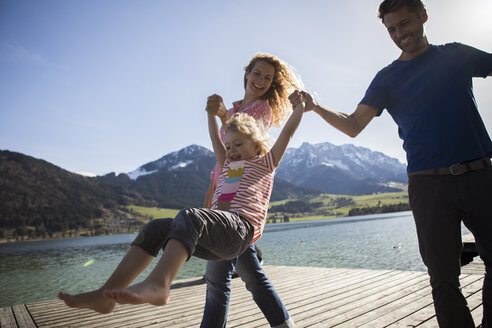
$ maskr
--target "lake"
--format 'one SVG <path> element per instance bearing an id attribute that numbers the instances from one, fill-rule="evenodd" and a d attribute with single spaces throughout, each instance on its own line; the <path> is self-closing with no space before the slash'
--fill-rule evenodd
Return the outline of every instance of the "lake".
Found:
<path id="1" fill-rule="evenodd" d="M 402 270 L 425 271 L 419 255 L 416 233 L 411 212 L 400 212 L 383 214 L 297 222 L 268 224 L 261 239 L 257 243 L 263 253 L 264 265 L 274 265 Z M 0 244 L 0 307 L 52 299 L 57 298 L 58 291 L 62 290 L 69 293 L 79 293 L 100 287 L 117 265 L 128 249 L 136 234 L 118 235 Z M 176 279 L 199 277 L 203 275 L 206 261 L 192 257 L 184 266 Z M 156 264 L 156 258 L 137 280 L 142 280 Z"/>

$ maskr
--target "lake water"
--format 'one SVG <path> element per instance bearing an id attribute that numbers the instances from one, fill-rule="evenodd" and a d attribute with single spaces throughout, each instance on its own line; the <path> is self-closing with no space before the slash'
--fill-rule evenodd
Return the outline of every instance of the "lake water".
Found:
<path id="1" fill-rule="evenodd" d="M 261 239 L 257 243 L 263 253 L 264 265 L 276 265 L 405 270 L 426 271 L 419 255 L 415 229 L 411 212 L 394 213 L 287 223 L 268 224 Z M 52 299 L 57 298 L 58 291 L 62 290 L 69 293 L 79 293 L 100 287 L 117 265 L 128 249 L 136 234 L 120 235 L 0 244 L 0 307 Z M 203 275 L 206 261 L 192 257 L 184 266 L 176 279 L 196 277 Z M 157 258 L 137 280 L 143 279 L 156 264 Z"/>

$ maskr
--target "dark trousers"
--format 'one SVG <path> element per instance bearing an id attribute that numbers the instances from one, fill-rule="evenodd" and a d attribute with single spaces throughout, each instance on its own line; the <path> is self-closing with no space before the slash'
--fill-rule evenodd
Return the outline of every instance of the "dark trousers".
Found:
<path id="1" fill-rule="evenodd" d="M 483 327 L 490 327 L 492 323 L 492 216 L 491 210 L 492 200 L 492 166 L 485 169 L 456 176 L 450 175 L 409 175 L 409 192 L 410 204 L 415 220 L 420 252 L 424 263 L 428 269 L 437 319 L 440 327 L 475 327 L 466 300 L 461 292 L 459 280 L 460 270 L 460 255 L 462 247 L 461 232 L 461 221 L 473 234 L 477 244 L 480 256 L 485 264 L 486 270 L 483 288 L 483 306 L 484 314 L 482 323 Z"/>

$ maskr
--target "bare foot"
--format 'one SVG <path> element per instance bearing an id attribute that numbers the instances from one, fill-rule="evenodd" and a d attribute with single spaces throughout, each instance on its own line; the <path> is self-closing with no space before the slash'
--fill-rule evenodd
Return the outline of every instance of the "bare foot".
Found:
<path id="1" fill-rule="evenodd" d="M 144 281 L 124 289 L 110 290 L 105 290 L 103 293 L 104 296 L 120 304 L 138 304 L 149 303 L 153 305 L 159 306 L 167 304 L 170 298 L 170 288 L 159 285 L 149 282 Z"/>
<path id="2" fill-rule="evenodd" d="M 115 302 L 111 299 L 104 297 L 100 290 L 95 290 L 95 291 L 73 295 L 68 294 L 60 292 L 58 295 L 59 299 L 63 300 L 67 306 L 77 308 L 84 308 L 91 309 L 97 312 L 104 314 L 111 313 L 115 307 Z"/>

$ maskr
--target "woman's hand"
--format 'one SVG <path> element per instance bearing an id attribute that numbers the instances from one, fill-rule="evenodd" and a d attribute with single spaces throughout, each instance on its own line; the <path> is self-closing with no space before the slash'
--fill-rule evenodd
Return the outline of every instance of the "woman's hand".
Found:
<path id="1" fill-rule="evenodd" d="M 217 116 L 220 118 L 225 117 L 227 114 L 227 110 L 223 102 L 223 98 L 216 94 L 215 94 L 208 97 L 207 100 L 206 110 L 209 114 Z"/>

